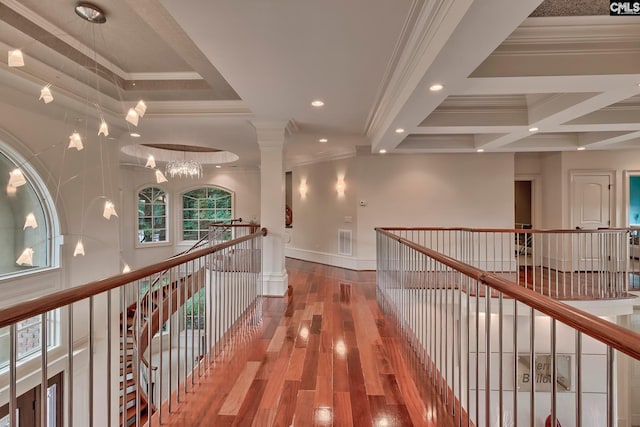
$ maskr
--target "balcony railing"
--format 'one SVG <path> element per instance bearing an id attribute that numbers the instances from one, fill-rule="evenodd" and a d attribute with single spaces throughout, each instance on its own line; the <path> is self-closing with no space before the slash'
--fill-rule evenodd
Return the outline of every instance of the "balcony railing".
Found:
<path id="1" fill-rule="evenodd" d="M 2 377 L 6 387 L 0 394 L 9 404 L 9 427 L 18 426 L 17 404 L 19 396 L 27 390 L 35 375 L 41 377 L 40 384 L 46 384 L 49 377 L 64 370 L 65 408 L 65 426 L 117 425 L 130 426 L 152 425 L 173 409 L 194 386 L 227 344 L 230 335 L 256 324 L 261 316 L 260 291 L 262 238 L 268 231 L 252 226 L 251 232 L 226 242 L 205 247 L 141 269 L 52 294 L 45 297 L 0 310 L 0 329 L 9 328 L 9 363 L 6 378 Z M 19 362 L 18 332 L 21 322 L 37 316 L 43 325 L 52 312 L 60 316 L 63 331 L 60 346 L 47 352 L 51 338 L 47 328 L 40 328 L 39 336 L 41 351 L 38 367 Z M 40 387 L 39 409 L 40 426 L 47 426 L 47 387 Z"/>
<path id="2" fill-rule="evenodd" d="M 549 297 L 548 286 L 536 286 L 535 290 L 508 278 L 518 269 L 515 232 L 482 230 L 472 238 L 467 230 L 403 229 L 377 229 L 377 281 L 379 303 L 385 312 L 394 318 L 397 327 L 408 340 L 407 350 L 419 360 L 417 368 L 425 370 L 459 426 L 507 427 L 520 426 L 614 426 L 616 410 L 615 375 L 616 358 L 620 352 L 640 361 L 640 336 L 613 323 L 577 309 Z M 599 247 L 625 246 L 626 230 L 592 234 Z M 552 247 L 561 249 L 584 234 L 556 231 Z M 549 239 L 535 234 L 532 241 L 524 247 L 536 248 L 536 240 L 549 247 Z M 613 261 L 619 266 L 626 264 L 625 253 L 606 252 L 622 258 Z M 550 268 L 541 261 L 533 264 L 537 270 Z M 546 249 L 547 256 L 532 259 L 554 258 L 554 252 Z M 563 252 L 563 259 L 573 260 Z M 598 266 L 597 271 L 609 271 Z"/>
<path id="3" fill-rule="evenodd" d="M 634 261 L 631 229 L 570 230 L 496 229 L 451 228 L 385 228 L 387 231 L 475 267 L 495 274 L 541 294 L 564 300 L 589 299 L 613 299 L 630 297 L 629 290 L 640 286 L 640 262 Z"/>

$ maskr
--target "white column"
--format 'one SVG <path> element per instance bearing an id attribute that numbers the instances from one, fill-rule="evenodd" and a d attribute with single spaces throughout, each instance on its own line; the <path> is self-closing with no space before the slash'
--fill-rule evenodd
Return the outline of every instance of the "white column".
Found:
<path id="1" fill-rule="evenodd" d="M 285 267 L 284 243 L 285 231 L 285 196 L 284 143 L 287 123 L 261 123 L 253 122 L 257 132 L 257 139 L 261 154 L 261 202 L 260 225 L 268 229 L 268 234 L 263 241 L 263 291 L 263 295 L 276 296 L 282 296 L 286 293 L 288 285 L 288 276 Z"/>

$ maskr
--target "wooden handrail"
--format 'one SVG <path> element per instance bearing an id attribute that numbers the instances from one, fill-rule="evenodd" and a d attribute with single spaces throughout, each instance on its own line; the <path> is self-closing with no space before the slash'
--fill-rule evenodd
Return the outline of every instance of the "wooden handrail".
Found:
<path id="1" fill-rule="evenodd" d="M 181 264 L 185 263 L 245 241 L 261 236 L 267 236 L 267 228 L 263 228 L 254 233 L 226 242 L 185 254 L 126 273 L 96 281 L 83 285 L 57 292 L 32 300 L 23 302 L 0 310 L 0 329 L 18 322 L 47 312 L 123 286 L 129 283 L 163 271 Z"/>
<path id="2" fill-rule="evenodd" d="M 621 232 L 624 231 L 629 232 L 633 230 L 630 228 L 614 228 L 592 229 L 589 230 L 585 229 L 518 229 L 496 228 L 477 228 L 455 227 L 380 227 L 375 230 L 394 231 L 456 231 L 479 232 L 489 232 L 504 233 L 508 232 L 521 234 L 526 233 L 538 233 L 547 234 L 554 233 L 558 234 L 567 233 L 603 233 L 617 231 Z"/>
<path id="3" fill-rule="evenodd" d="M 466 275 L 483 283 L 493 289 L 543 313 L 611 347 L 640 361 L 640 334 L 563 303 L 520 286 L 508 280 L 484 271 L 422 246 L 389 232 L 389 228 L 376 228 L 376 230 L 384 235 Z"/>

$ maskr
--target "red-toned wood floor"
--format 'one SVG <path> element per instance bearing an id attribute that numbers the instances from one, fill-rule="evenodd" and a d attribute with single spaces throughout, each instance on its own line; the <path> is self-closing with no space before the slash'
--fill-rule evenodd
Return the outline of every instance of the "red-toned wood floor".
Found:
<path id="1" fill-rule="evenodd" d="M 403 343 L 393 331 L 392 320 L 385 317 L 376 303 L 375 272 L 358 272 L 288 259 L 289 284 L 293 287 L 293 298 L 269 298 L 263 304 L 263 321 L 252 330 L 237 334 L 233 351 L 196 380 L 196 385 L 175 405 L 170 415 L 164 408 L 162 425 L 174 426 L 454 426 L 454 419 L 448 414 L 422 370 L 403 349 Z M 156 412 L 151 423 L 158 425 Z"/>

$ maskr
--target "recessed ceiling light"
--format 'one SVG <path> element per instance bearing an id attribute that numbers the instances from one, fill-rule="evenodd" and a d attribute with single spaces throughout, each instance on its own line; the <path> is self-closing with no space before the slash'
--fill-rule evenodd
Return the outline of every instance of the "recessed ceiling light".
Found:
<path id="1" fill-rule="evenodd" d="M 387 153 L 387 150 L 386 149 L 383 149 L 379 150 L 380 155 L 381 154 L 383 154 Z"/>
<path id="2" fill-rule="evenodd" d="M 395 128 L 395 133 L 396 133 L 400 134 L 405 132 L 405 129 L 401 128 L 397 128 L 396 130 Z"/>
<path id="3" fill-rule="evenodd" d="M 328 139 L 326 138 L 320 138 L 318 141 L 318 142 L 323 143 L 327 143 L 328 141 Z"/>
<path id="4" fill-rule="evenodd" d="M 223 166 L 219 165 L 214 166 L 217 168 L 221 168 Z"/>
<path id="5" fill-rule="evenodd" d="M 79 3 L 75 8 L 76 14 L 85 20 L 89 22 L 94 23 L 101 24 L 106 22 L 106 17 L 103 11 L 98 7 L 90 3 Z"/>
<path id="6" fill-rule="evenodd" d="M 582 151 L 586 149 L 586 147 L 582 146 L 577 148 L 578 151 Z"/>
<path id="7" fill-rule="evenodd" d="M 480 148 L 476 150 L 479 154 L 480 153 L 484 152 L 484 149 Z"/>
<path id="8" fill-rule="evenodd" d="M 537 127 L 531 127 L 530 129 L 529 127 L 529 132 L 536 132 L 540 129 Z"/>
<path id="9" fill-rule="evenodd" d="M 141 135 L 138 133 L 133 132 L 129 134 L 131 135 L 130 136 L 134 138 L 139 138 Z"/>
<path id="10" fill-rule="evenodd" d="M 321 100 L 315 100 L 311 102 L 311 105 L 314 107 L 320 107 L 324 106 L 324 102 Z"/>
<path id="11" fill-rule="evenodd" d="M 429 90 L 433 92 L 437 92 L 442 90 L 444 87 L 443 85 L 438 83 L 439 84 L 434 84 L 429 87 Z"/>

